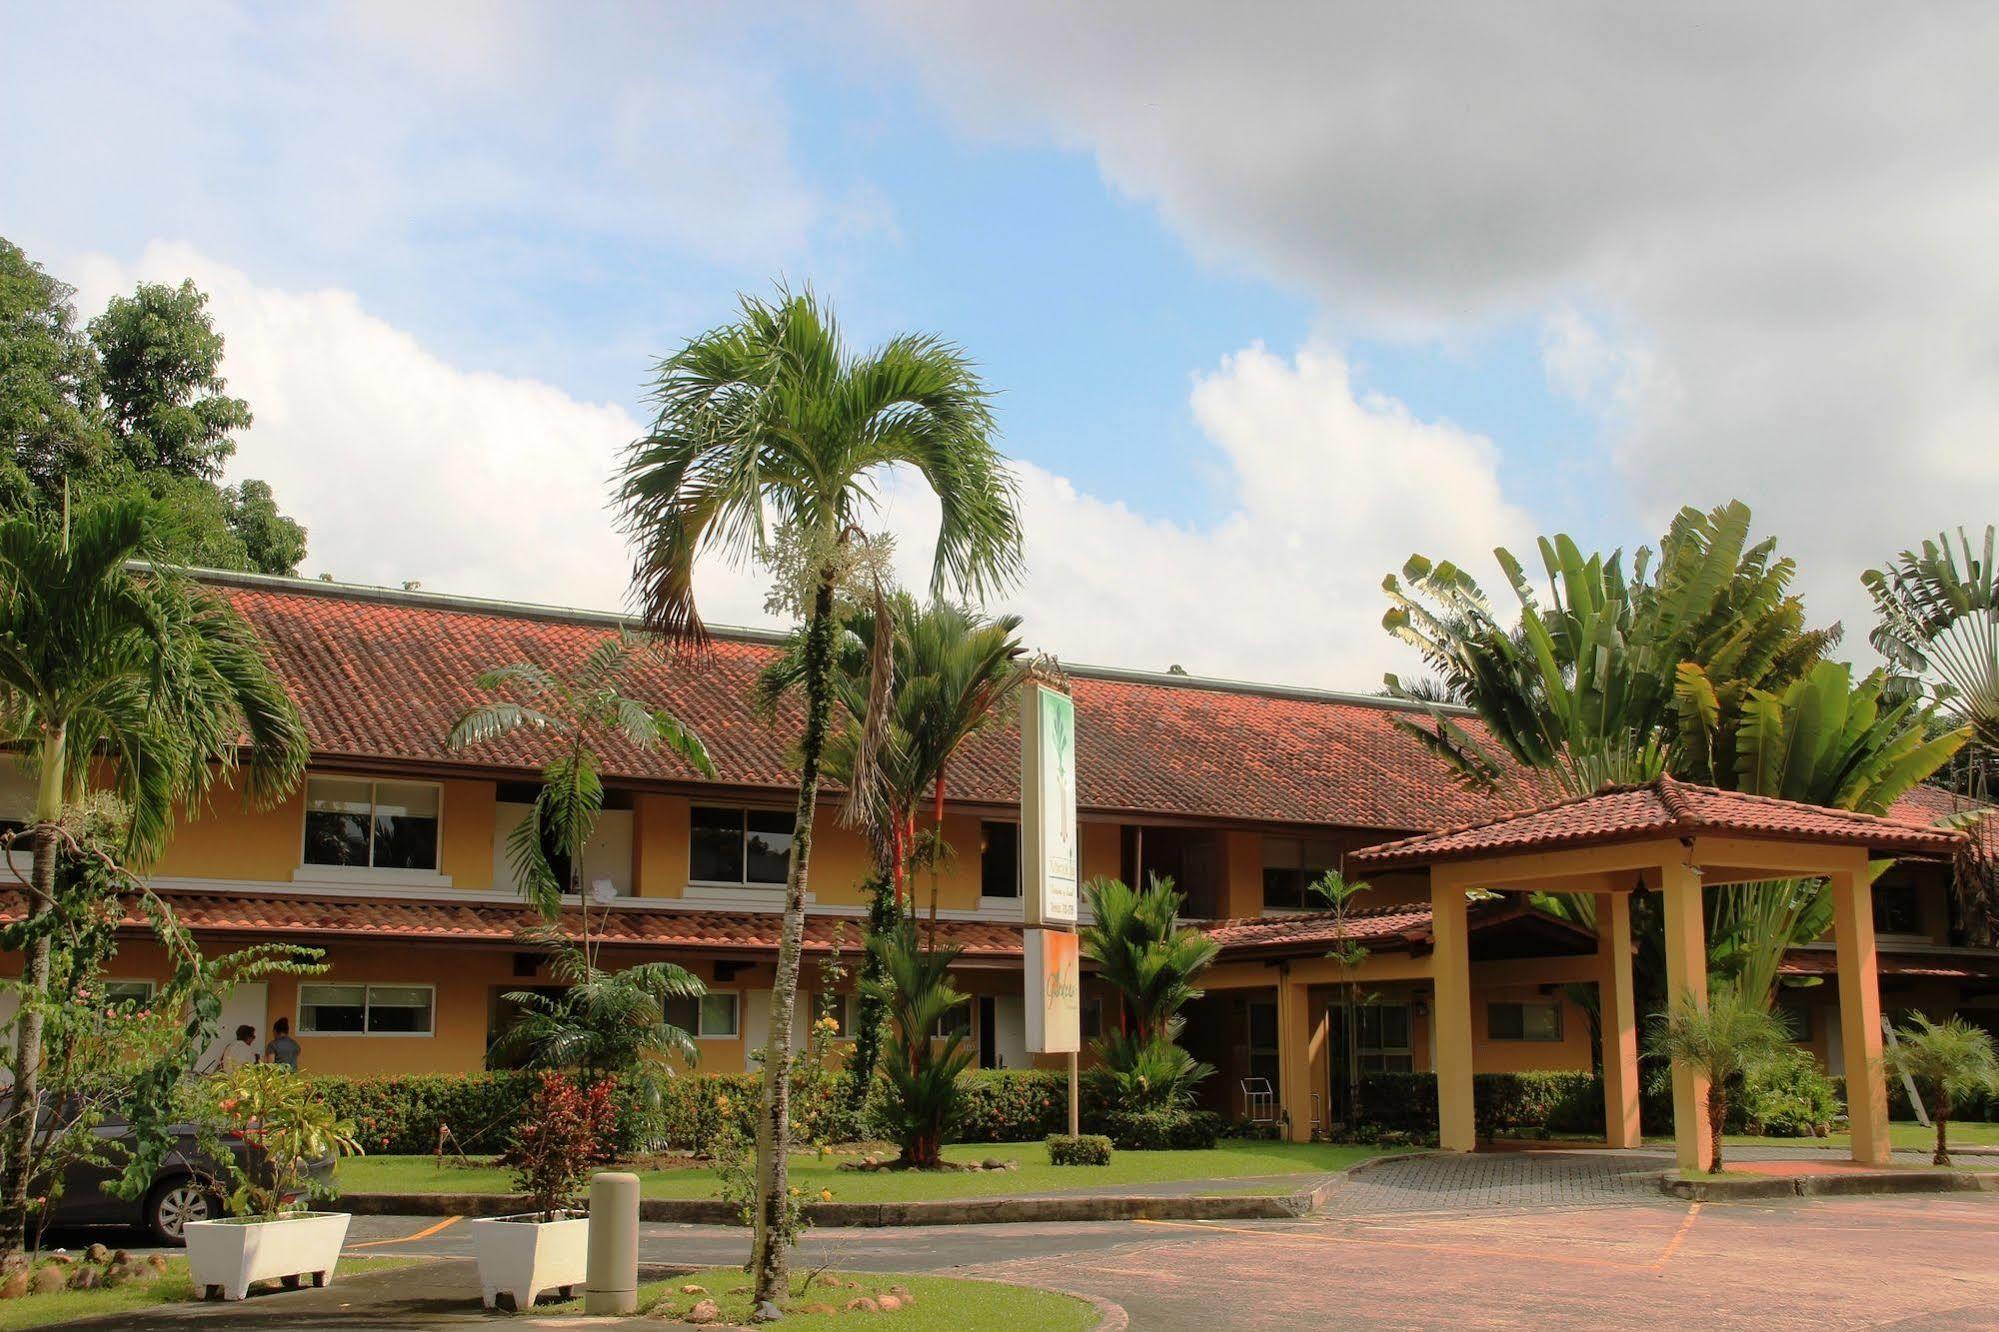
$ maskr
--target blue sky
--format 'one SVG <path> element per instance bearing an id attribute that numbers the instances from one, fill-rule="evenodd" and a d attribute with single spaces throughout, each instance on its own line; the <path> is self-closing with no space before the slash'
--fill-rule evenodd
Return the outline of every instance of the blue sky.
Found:
<path id="1" fill-rule="evenodd" d="M 600 543 L 556 574 L 478 544 L 496 525 L 386 516 L 413 450 L 493 472 L 559 507 L 530 465 L 597 466 L 637 418 L 649 359 L 728 315 L 736 290 L 810 281 L 833 299 L 856 339 L 927 328 L 964 342 L 999 390 L 1007 451 L 1029 465 L 1030 542 L 1046 554 L 1021 596 L 1058 650 L 1145 666 L 1208 633 L 1155 625 L 1223 614 L 1244 571 L 1286 568 L 1228 627 L 1239 648 L 1189 653 L 1210 669 L 1366 688 L 1395 657 L 1376 629 L 1379 578 L 1412 549 L 1466 559 L 1561 528 L 1602 546 L 1648 540 L 1673 507 L 1745 494 L 1812 562 L 1842 614 L 1858 567 L 1944 521 L 1985 521 L 1999 481 L 1965 452 L 1993 408 L 1974 364 L 1938 389 L 1935 358 L 1867 369 L 1813 343 L 1844 318 L 1873 335 L 1970 319 L 1990 274 L 1971 252 L 1910 244 L 1829 315 L 1811 307 L 1827 270 L 1864 249 L 1880 264 L 1879 230 L 1922 238 L 1936 214 L 1857 218 L 1778 243 L 1795 202 L 1868 189 L 1866 145 L 1840 158 L 1796 124 L 1756 125 L 1757 85 L 1729 52 L 1790 39 L 1750 23 L 1672 62 L 1578 24 L 1629 70 L 1536 69 L 1550 54 L 1508 32 L 1400 31 L 1364 6 L 1276 9 L 1254 30 L 1195 8 L 917 6 L 880 2 L 759 11 L 626 5 L 19 7 L 0 64 L 0 230 L 84 290 L 86 306 L 135 279 L 193 274 L 214 292 L 238 383 L 261 415 L 238 459 L 238 475 L 271 475 L 337 573 L 578 600 L 616 599 Z M 1827 538 L 1790 481 L 1802 437 L 1847 467 L 1884 446 L 1935 453 L 1975 503 L 1933 516 L 1914 501 L 1849 546 Z M 1901 131 L 1953 146 L 1912 169 L 1952 188 L 1989 186 L 1976 85 L 1948 60 L 1930 90 L 1945 107 Z M 1876 57 L 1859 37 L 1827 49 L 1797 98 L 1833 97 Z M 1120 557 L 1161 572 L 1137 588 L 1064 596 L 1065 570 Z M 1699 86 L 1740 150 L 1717 153 L 1708 125 L 1657 126 Z M 546 540 L 602 522 L 582 485 Z M 1287 615 L 1325 622 L 1300 643 L 1245 622 Z M 737 618 L 754 618 L 756 599 L 740 580 L 715 593 Z M 1911 407 L 1917 383 L 1961 404 L 1930 419 Z M 920 545 L 921 506 L 898 503 L 889 523 Z M 1858 397 L 1829 401 L 1816 382 L 1830 364 Z M 1937 40 L 1978 51 L 1991 34 L 1981 25 Z M 1912 170 L 1893 141 L 1877 146 L 1882 170 Z"/>

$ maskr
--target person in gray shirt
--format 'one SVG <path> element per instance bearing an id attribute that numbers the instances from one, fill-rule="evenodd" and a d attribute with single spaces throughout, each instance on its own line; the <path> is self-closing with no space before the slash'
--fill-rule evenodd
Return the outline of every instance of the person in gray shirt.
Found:
<path id="1" fill-rule="evenodd" d="M 268 1062 L 283 1065 L 297 1072 L 301 1048 L 298 1042 L 290 1035 L 288 1018 L 280 1017 L 272 1024 L 272 1038 L 267 1044 L 264 1052 Z"/>

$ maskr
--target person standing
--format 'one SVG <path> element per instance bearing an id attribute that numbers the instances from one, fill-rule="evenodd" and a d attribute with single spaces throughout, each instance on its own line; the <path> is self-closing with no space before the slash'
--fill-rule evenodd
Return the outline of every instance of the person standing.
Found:
<path id="1" fill-rule="evenodd" d="M 272 1038 L 266 1046 L 264 1053 L 267 1062 L 282 1065 L 295 1073 L 298 1069 L 301 1046 L 290 1034 L 288 1017 L 279 1017 L 272 1025 Z"/>
<path id="2" fill-rule="evenodd" d="M 236 1028 L 235 1039 L 223 1048 L 220 1068 L 226 1073 L 245 1065 L 257 1063 L 259 1058 L 255 1043 L 255 1027 L 246 1023 Z"/>

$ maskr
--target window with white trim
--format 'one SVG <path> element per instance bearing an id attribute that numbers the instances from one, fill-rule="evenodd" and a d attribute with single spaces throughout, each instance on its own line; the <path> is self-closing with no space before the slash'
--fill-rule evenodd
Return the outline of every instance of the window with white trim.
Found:
<path id="1" fill-rule="evenodd" d="M 827 1016 L 834 1018 L 835 1026 L 832 1034 L 835 1039 L 850 1039 L 853 1031 L 854 1015 L 854 998 L 851 994 L 829 993 L 816 993 L 802 996 L 803 1010 L 814 1023 Z"/>
<path id="2" fill-rule="evenodd" d="M 690 878 L 693 882 L 749 886 L 781 886 L 786 883 L 796 818 L 792 812 L 766 809 L 696 806 L 690 810 Z"/>
<path id="3" fill-rule="evenodd" d="M 307 779 L 303 864 L 322 866 L 435 871 L 438 865 L 441 786 L 431 783 L 314 776 Z"/>
<path id="4" fill-rule="evenodd" d="M 740 996 L 733 991 L 709 992 L 697 998 L 691 997 L 669 999 L 665 1002 L 663 1016 L 668 1024 L 679 1028 L 697 1039 L 734 1039 L 740 1037 Z"/>
<path id="5" fill-rule="evenodd" d="M 124 980 L 115 979 L 105 981 L 103 985 L 103 995 L 107 1005 L 129 1005 L 133 1007 L 144 1007 L 151 1003 L 155 990 L 155 984 L 149 980 Z"/>
<path id="6" fill-rule="evenodd" d="M 323 983 L 298 986 L 298 1035 L 431 1036 L 434 1028 L 435 987 L 423 985 Z"/>
<path id="7" fill-rule="evenodd" d="M 1560 1042 L 1563 1038 L 1562 1007 L 1559 1001 L 1535 1001 L 1531 1002 L 1494 1002 L 1488 1004 L 1488 1038 L 1496 1041 Z"/>

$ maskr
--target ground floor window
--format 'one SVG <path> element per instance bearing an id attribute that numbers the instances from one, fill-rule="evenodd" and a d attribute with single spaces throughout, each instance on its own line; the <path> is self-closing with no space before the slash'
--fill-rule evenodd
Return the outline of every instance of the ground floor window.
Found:
<path id="1" fill-rule="evenodd" d="M 1563 1030 L 1561 1004 L 1557 1001 L 1535 1001 L 1531 1002 L 1495 1002 L 1488 1005 L 1488 1038 L 1495 1041 L 1557 1042 L 1563 1040 Z"/>
<path id="2" fill-rule="evenodd" d="M 148 980 L 109 980 L 104 983 L 103 993 L 106 1003 L 111 1006 L 126 1005 L 134 1007 L 142 1007 L 150 1003 L 155 991 L 154 983 Z"/>
<path id="3" fill-rule="evenodd" d="M 427 985 L 301 984 L 299 988 L 299 1035 L 323 1035 L 430 1036 L 434 1030 L 435 988 Z"/>
<path id="4" fill-rule="evenodd" d="M 1364 1003 L 1358 1008 L 1356 1050 L 1360 1069 L 1364 1072 L 1414 1072 L 1412 1036 L 1413 1027 L 1411 1006 L 1405 1003 Z"/>
<path id="5" fill-rule="evenodd" d="M 664 1016 L 666 1021 L 698 1039 L 734 1039 L 740 1035 L 740 1005 L 738 993 L 725 991 L 708 993 L 696 998 L 671 999 L 666 1002 Z"/>

